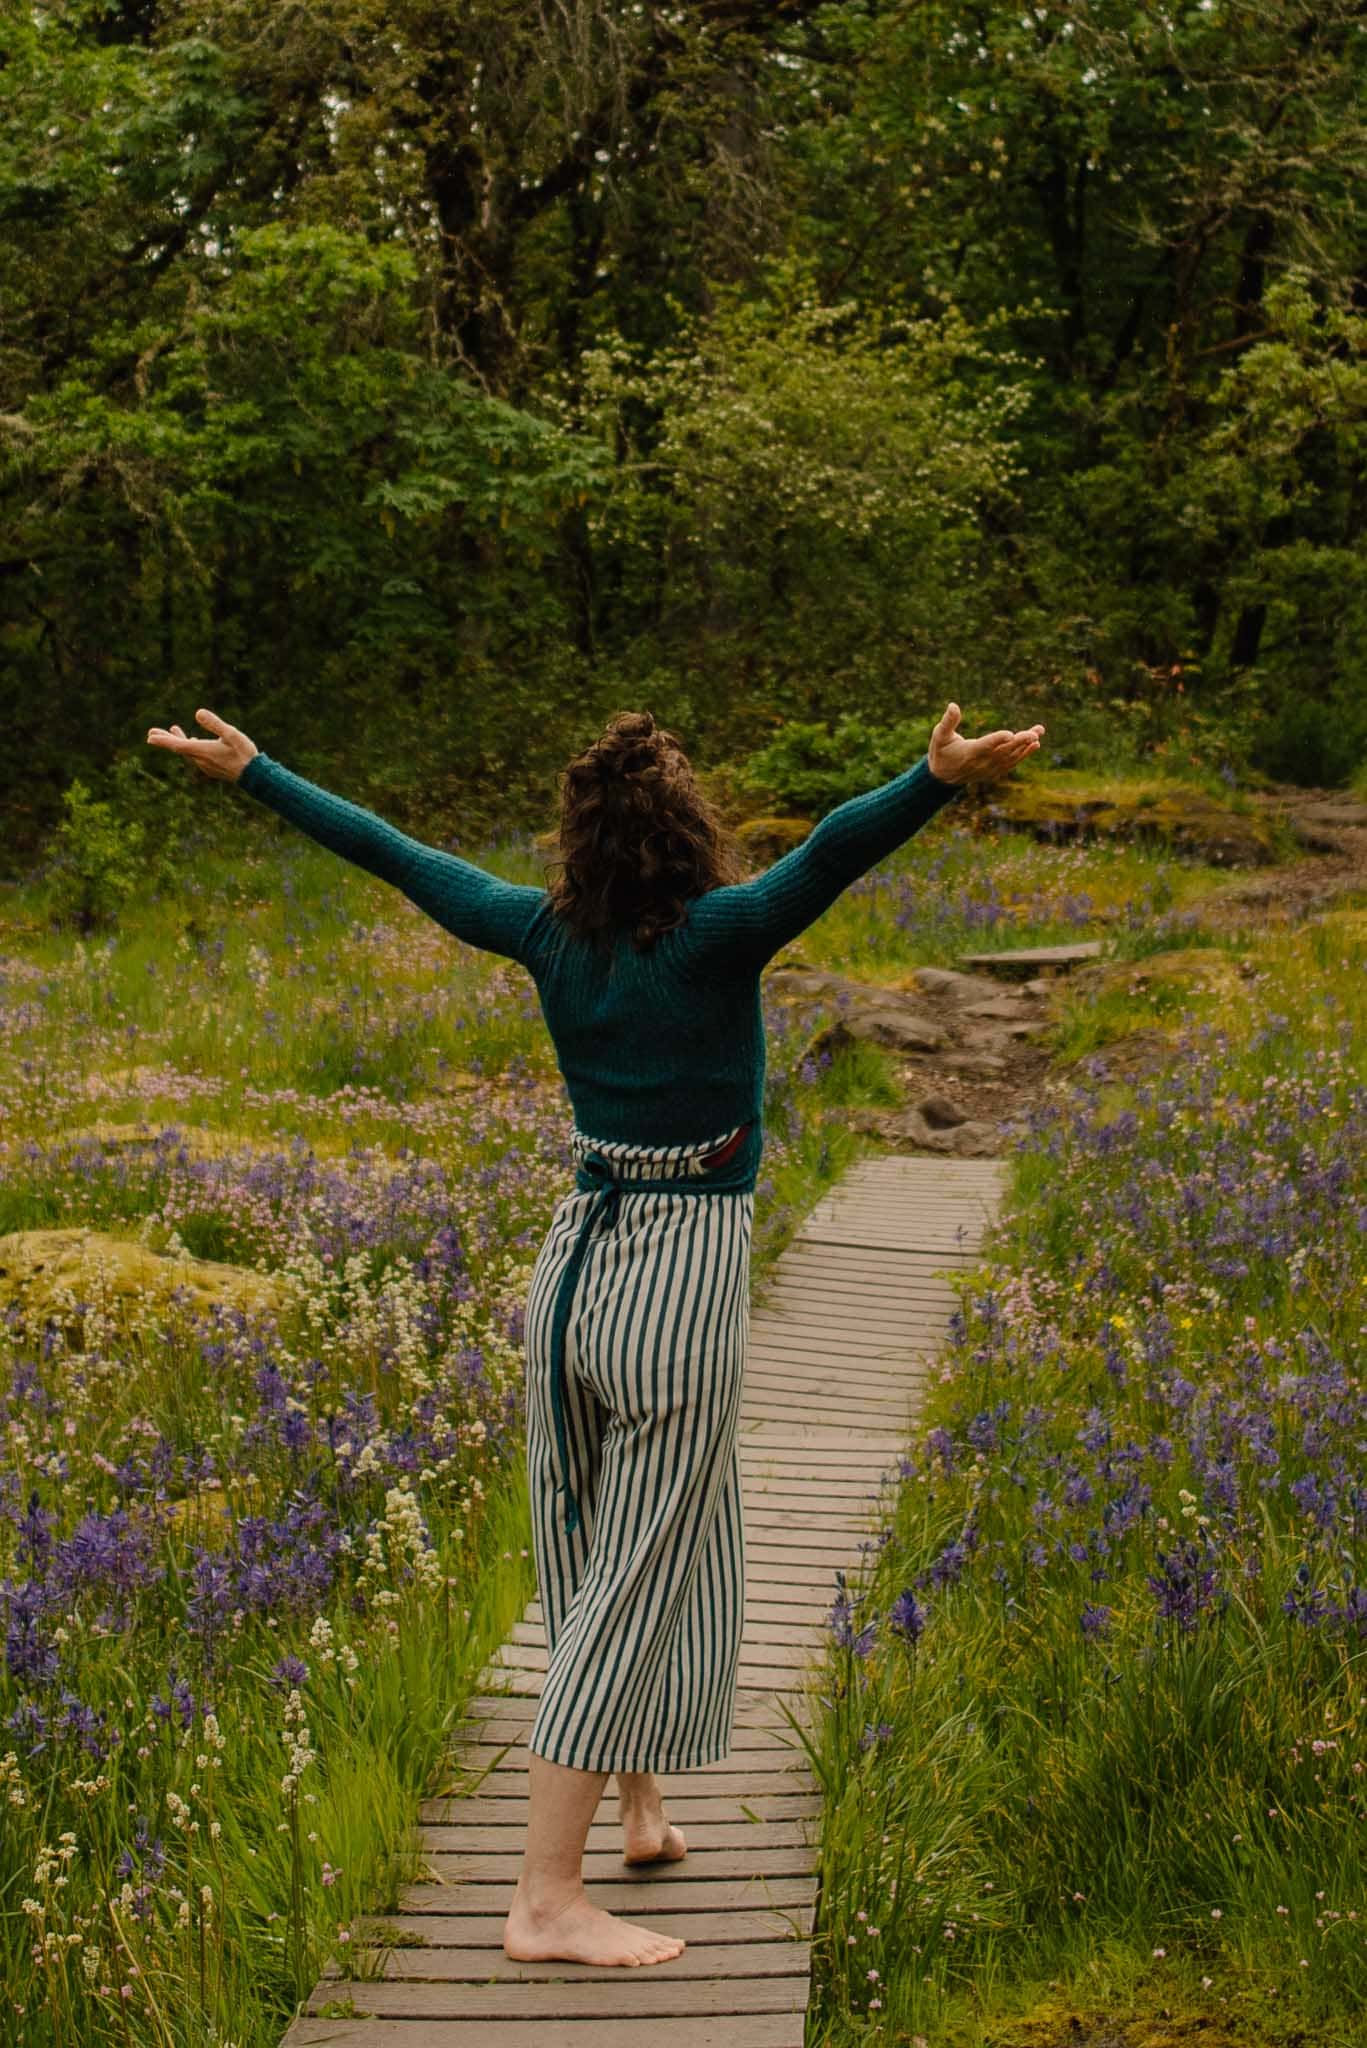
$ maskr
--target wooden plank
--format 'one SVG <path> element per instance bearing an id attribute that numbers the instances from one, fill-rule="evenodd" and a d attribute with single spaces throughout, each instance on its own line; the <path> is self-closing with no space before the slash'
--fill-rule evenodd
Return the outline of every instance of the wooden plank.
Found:
<path id="1" fill-rule="evenodd" d="M 367 1961 L 377 1961 L 379 1982 L 480 1983 L 544 1983 L 564 1980 L 565 1964 L 559 1961 L 537 1963 L 514 1960 L 503 1954 L 500 1935 L 498 1947 L 490 1955 L 473 1955 L 467 1950 L 448 1946 L 436 1950 L 386 1945 L 365 1949 Z M 651 1967 L 653 1976 L 666 1975 L 669 1982 L 706 1981 L 735 1984 L 740 1980 L 802 1978 L 805 1984 L 810 1972 L 810 1945 L 792 1938 L 772 1936 L 762 1941 L 713 1945 L 702 1940 L 665 1964 Z M 573 1983 L 606 1982 L 621 1983 L 622 1966 L 577 1964 Z M 325 1970 L 323 1982 L 343 1976 L 341 1970 Z"/>
<path id="2" fill-rule="evenodd" d="M 707 1947 L 709 1952 L 725 1945 L 787 1943 L 810 1934 L 815 1920 L 815 1905 L 806 1903 L 781 1910 L 743 1910 L 732 1907 L 686 1913 L 632 1912 L 633 1922 Z M 376 1931 L 393 1941 L 411 1942 L 426 1950 L 459 1949 L 501 1951 L 506 1913 L 401 1913 L 357 1922 L 356 1937 L 362 1941 Z"/>
<path id="3" fill-rule="evenodd" d="M 755 1801 L 794 1794 L 807 1795 L 811 1788 L 805 1757 L 794 1751 L 791 1763 L 773 1759 L 748 1760 L 740 1755 L 688 1771 L 655 1773 L 663 1794 L 684 1798 Z M 420 1811 L 447 1807 L 459 1794 L 526 1799 L 530 1754 L 523 1748 L 520 1756 L 498 1744 L 469 1744 L 462 1747 L 463 1767 L 451 1770 L 441 1785 L 422 1803 Z M 616 1777 L 610 1776 L 603 1792 L 606 1811 L 617 1811 Z"/>
<path id="4" fill-rule="evenodd" d="M 804 2048 L 805 2013 L 795 2012 L 737 2018 L 724 2015 L 654 2018 L 645 2032 L 636 2018 L 558 2019 L 549 2030 L 544 2019 L 480 2020 L 471 2022 L 443 2019 L 304 2018 L 295 2022 L 284 2039 L 283 2048 L 382 2048 L 658 2048 L 747 2048 Z M 622 1974 L 639 1982 L 639 1969 Z"/>
<path id="5" fill-rule="evenodd" d="M 951 1288 L 955 1277 L 979 1264 L 975 1232 L 964 1247 L 922 1246 L 873 1243 L 861 1248 L 857 1241 L 850 1245 L 843 1233 L 825 1232 L 793 1243 L 783 1257 L 789 1262 L 784 1276 L 792 1282 L 810 1273 L 816 1279 L 857 1278 L 870 1289 L 879 1288 L 884 1294 L 904 1284 L 909 1290 L 918 1285 Z M 768 1304 L 763 1303 L 759 1313 L 768 1313 Z"/>
<path id="6" fill-rule="evenodd" d="M 735 1850 L 764 1861 L 772 1848 L 798 1849 L 810 1846 L 812 1833 L 804 1818 L 769 1822 L 698 1821 L 688 1835 L 688 1856 L 670 1867 L 681 1869 L 696 1856 Z M 508 1820 L 478 1825 L 462 1821 L 458 1824 L 431 1823 L 422 1833 L 427 1853 L 477 1856 L 519 1849 L 520 1843 L 508 1840 L 511 1833 L 520 1836 L 524 1830 Z M 591 1822 L 586 1842 L 590 1853 L 601 1851 L 620 1865 L 624 1864 L 620 1822 L 614 1818 Z"/>
<path id="7" fill-rule="evenodd" d="M 746 1610 L 745 1640 L 752 1645 L 806 1643 L 817 1624 L 814 1615 L 803 1616 L 790 1610 L 768 1619 L 758 1619 Z M 540 1622 L 527 1621 L 515 1624 L 511 1640 L 529 1647 L 546 1649 L 544 1626 Z"/>
<path id="8" fill-rule="evenodd" d="M 796 1876 L 814 1871 L 818 1862 L 816 1847 L 796 1846 L 765 1850 L 757 1842 L 753 1850 L 727 1849 L 690 1851 L 689 1855 L 670 1867 L 669 1885 L 679 1888 L 680 1902 L 689 1886 L 711 1879 Z M 425 1862 L 434 1878 L 469 1884 L 515 1883 L 522 1861 L 521 1851 L 497 1852 L 489 1851 L 476 1854 L 425 1853 Z M 584 1881 L 620 1878 L 633 1867 L 623 1863 L 619 1850 L 586 1850 L 583 1863 Z"/>
<path id="9" fill-rule="evenodd" d="M 798 1375 L 806 1387 L 828 1391 L 834 1383 L 858 1398 L 876 1403 L 899 1398 L 919 1399 L 920 1387 L 935 1369 L 940 1349 L 928 1337 L 888 1334 L 866 1338 L 859 1354 L 850 1354 L 839 1335 L 806 1327 L 774 1335 L 755 1345 L 748 1356 L 745 1374 L 746 1390 L 758 1386 L 765 1377 Z"/>
<path id="10" fill-rule="evenodd" d="M 744 1772 L 735 1768 L 711 1775 L 705 1770 L 656 1773 L 657 1782 L 670 1798 L 669 1813 L 683 1825 L 684 1815 L 740 1820 L 747 1810 L 765 1817 L 795 1817 L 810 1810 L 804 1802 L 819 1801 L 820 1794 L 806 1773 L 805 1764 L 784 1770 Z M 472 1769 L 467 1776 L 450 1776 L 440 1788 L 420 1802 L 418 1819 L 457 1823 L 465 1819 L 481 1820 L 481 1801 L 507 1810 L 528 1795 L 528 1763 L 513 1768 L 505 1760 L 495 1768 Z M 597 1817 L 620 1820 L 620 1803 L 615 1775 L 606 1784 Z"/>
<path id="11" fill-rule="evenodd" d="M 843 1455 L 896 1456 L 904 1453 L 906 1440 L 903 1432 L 852 1421 L 840 1423 L 794 1424 L 783 1422 L 756 1413 L 742 1419 L 739 1448 L 779 1448 L 789 1450 L 839 1449 Z"/>
<path id="12" fill-rule="evenodd" d="M 677 1908 L 696 1913 L 730 1914 L 745 1911 L 793 1912 L 811 1906 L 813 1894 L 807 1875 L 776 1877 L 764 1874 L 744 1879 L 708 1880 L 692 1883 L 684 1900 L 670 1877 L 657 1878 L 624 1869 L 616 1879 L 586 1880 L 586 1888 L 593 1901 L 611 1911 L 669 1912 Z M 483 1883 L 473 1886 L 430 1882 L 403 1887 L 398 1894 L 399 1911 L 408 1914 L 471 1912 L 506 1917 L 512 1901 L 515 1873 L 502 1882 Z"/>
<path id="13" fill-rule="evenodd" d="M 740 1692 L 769 1692 L 782 1689 L 782 1675 L 743 1655 L 738 1667 L 737 1685 Z M 544 1671 L 533 1671 L 509 1666 L 499 1671 L 498 1675 L 506 1677 L 508 1693 L 522 1697 L 539 1698 Z"/>
<path id="14" fill-rule="evenodd" d="M 820 1812 L 821 1800 L 817 1790 L 771 1794 L 747 1791 L 743 1801 L 753 1819 L 741 1812 L 741 1796 L 696 1796 L 687 1790 L 677 1792 L 668 1802 L 669 1819 L 687 1832 L 691 1822 L 699 1826 L 716 1823 L 740 1826 L 771 1820 L 798 1821 Z M 429 1798 L 420 1804 L 418 1820 L 433 1827 L 525 1826 L 526 1814 L 516 1809 L 527 1793 L 527 1773 L 492 1772 L 476 1794 Z M 621 1828 L 619 1802 L 609 1787 L 593 1824 Z M 441 1847 L 432 1834 L 424 1838 Z M 687 1833 L 690 1849 L 694 1835 Z"/>
<path id="15" fill-rule="evenodd" d="M 615 2017 L 628 2010 L 638 2022 L 700 2014 L 784 2013 L 805 2011 L 808 1992 L 807 1973 L 785 1977 L 695 1982 L 669 1973 L 681 1959 L 613 1973 L 609 1981 L 597 1982 L 592 1976 L 554 1977 L 545 1982 L 508 1982 L 492 1984 L 324 1980 L 307 2001 L 310 2008 L 340 2000 L 352 2000 L 359 2011 L 378 2017 L 480 2021 Z M 621 1978 L 630 1975 L 630 1990 L 624 1999 Z"/>

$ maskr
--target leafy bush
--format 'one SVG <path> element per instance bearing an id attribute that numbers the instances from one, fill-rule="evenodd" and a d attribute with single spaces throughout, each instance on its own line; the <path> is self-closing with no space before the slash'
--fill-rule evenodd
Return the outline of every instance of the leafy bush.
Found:
<path id="1" fill-rule="evenodd" d="M 52 856 L 49 869 L 50 913 L 57 924 L 75 923 L 83 934 L 114 920 L 121 907 L 138 886 L 143 876 L 142 851 L 145 835 L 143 825 L 135 819 L 120 818 L 112 804 L 94 797 L 86 784 L 77 777 L 63 793 L 64 815 L 51 837 Z"/>
<path id="2" fill-rule="evenodd" d="M 840 717 L 832 729 L 816 721 L 787 721 L 766 744 L 747 757 L 734 772 L 734 780 L 740 789 L 768 799 L 780 809 L 818 817 L 839 803 L 888 780 L 910 766 L 927 750 L 931 730 L 944 706 L 892 725 L 871 724 L 856 713 Z"/>

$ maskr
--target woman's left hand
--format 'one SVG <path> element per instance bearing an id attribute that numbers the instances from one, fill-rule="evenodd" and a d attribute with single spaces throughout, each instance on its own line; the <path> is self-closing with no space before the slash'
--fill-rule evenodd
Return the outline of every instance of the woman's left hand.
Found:
<path id="1" fill-rule="evenodd" d="M 932 732 L 928 748 L 928 766 L 934 775 L 948 783 L 990 783 L 1001 779 L 1038 746 L 1045 727 L 1041 723 L 1021 731 L 1000 730 L 969 740 L 956 731 L 962 715 L 957 704 L 951 701 Z"/>
<path id="2" fill-rule="evenodd" d="M 195 718 L 218 736 L 213 739 L 187 737 L 178 724 L 168 728 L 149 728 L 146 742 L 184 754 L 199 772 L 212 779 L 236 780 L 247 764 L 260 751 L 249 737 L 211 711 L 198 709 Z"/>

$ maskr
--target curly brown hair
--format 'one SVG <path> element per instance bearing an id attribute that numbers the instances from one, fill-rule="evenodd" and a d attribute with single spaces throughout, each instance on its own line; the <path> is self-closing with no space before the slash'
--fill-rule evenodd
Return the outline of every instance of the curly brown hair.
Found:
<path id="1" fill-rule="evenodd" d="M 685 922 L 689 899 L 718 886 L 746 878 L 741 852 L 696 780 L 678 736 L 658 726 L 650 711 L 614 714 L 600 737 L 562 771 L 560 824 L 539 837 L 543 848 L 556 850 L 553 862 L 562 871 L 547 883 L 553 909 L 575 933 L 606 949 L 621 928 L 629 927 L 636 950 L 647 950 L 661 933 Z"/>

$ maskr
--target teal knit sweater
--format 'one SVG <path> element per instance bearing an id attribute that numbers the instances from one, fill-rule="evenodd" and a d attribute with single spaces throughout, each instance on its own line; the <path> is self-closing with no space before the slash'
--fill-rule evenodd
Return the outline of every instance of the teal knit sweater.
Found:
<path id="1" fill-rule="evenodd" d="M 892 780 L 827 812 L 801 843 L 752 880 L 714 888 L 692 899 L 685 922 L 638 953 L 626 931 L 606 957 L 568 931 L 551 907 L 545 888 L 508 882 L 458 856 L 424 844 L 258 752 L 237 779 L 246 792 L 332 850 L 392 884 L 459 940 L 521 963 L 533 977 L 577 1125 L 593 1138 L 647 1145 L 698 1143 L 748 1122 L 747 1139 L 717 1177 L 728 1186 L 753 1186 L 763 1145 L 762 1110 L 766 1057 L 759 974 L 767 962 L 825 911 L 846 887 L 911 836 L 965 787 L 938 779 L 924 756 Z"/>

